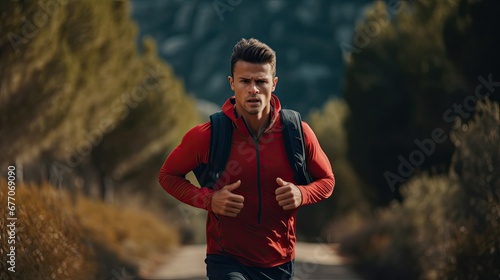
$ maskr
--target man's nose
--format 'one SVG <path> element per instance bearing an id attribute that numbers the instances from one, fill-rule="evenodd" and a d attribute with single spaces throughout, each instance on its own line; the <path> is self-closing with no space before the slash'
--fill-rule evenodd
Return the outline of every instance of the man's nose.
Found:
<path id="1" fill-rule="evenodd" d="M 259 90 L 257 86 L 256 82 L 252 81 L 250 85 L 249 93 L 254 94 L 260 93 L 259 92 Z"/>

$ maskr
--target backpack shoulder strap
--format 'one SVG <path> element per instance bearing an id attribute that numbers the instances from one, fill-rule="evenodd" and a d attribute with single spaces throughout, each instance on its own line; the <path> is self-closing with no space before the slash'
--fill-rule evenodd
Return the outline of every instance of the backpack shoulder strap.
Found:
<path id="1" fill-rule="evenodd" d="M 313 181 L 307 170 L 306 155 L 302 126 L 302 120 L 300 114 L 295 111 L 287 109 L 282 109 L 280 112 L 280 116 L 282 123 L 282 128 L 285 148 L 287 153 L 288 158 L 294 172 L 294 178 L 297 183 L 305 185 Z"/>
<path id="2" fill-rule="evenodd" d="M 213 188 L 213 186 L 224 170 L 228 160 L 231 147 L 233 128 L 232 122 L 222 111 L 218 111 L 210 116 L 211 128 L 209 159 L 208 164 L 204 164 L 199 166 L 193 170 L 201 186 L 204 187 Z"/>

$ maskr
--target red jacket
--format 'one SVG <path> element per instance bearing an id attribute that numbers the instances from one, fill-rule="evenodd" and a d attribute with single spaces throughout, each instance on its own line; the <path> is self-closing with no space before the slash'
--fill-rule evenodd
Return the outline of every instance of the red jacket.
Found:
<path id="1" fill-rule="evenodd" d="M 210 141 L 210 122 L 203 123 L 188 131 L 179 146 L 175 148 L 167 158 L 159 172 L 159 182 L 167 192 L 182 202 L 208 211 L 206 228 L 207 242 L 207 254 L 223 254 L 233 256 L 244 265 L 262 267 L 273 267 L 292 260 L 295 254 L 294 249 L 296 238 L 295 220 L 297 210 L 283 210 L 275 199 L 276 178 L 279 177 L 286 181 L 295 183 L 293 171 L 286 155 L 279 114 L 281 108 L 278 98 L 273 94 L 271 101 L 273 107 L 270 126 L 258 140 L 254 140 L 241 117 L 236 117 L 234 111 L 234 96 L 226 101 L 221 110 L 233 121 L 234 126 L 231 150 L 225 172 L 221 175 L 214 189 L 198 188 L 185 179 L 185 175 L 200 164 L 208 162 Z M 306 186 L 298 186 L 302 194 L 302 205 L 316 203 L 330 196 L 334 186 L 334 178 L 330 163 L 320 146 L 311 128 L 303 121 L 303 127 L 307 157 L 307 170 L 314 181 Z M 235 218 L 213 214 L 211 210 L 211 198 L 215 190 L 241 179 L 241 184 L 233 193 L 244 196 L 244 207 Z"/>

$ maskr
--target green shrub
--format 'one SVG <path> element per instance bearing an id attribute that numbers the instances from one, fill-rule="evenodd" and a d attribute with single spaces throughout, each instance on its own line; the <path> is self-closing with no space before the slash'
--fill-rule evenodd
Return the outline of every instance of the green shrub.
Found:
<path id="1" fill-rule="evenodd" d="M 334 220 L 336 225 L 340 222 L 344 221 L 346 216 L 352 222 L 349 212 L 353 211 L 357 213 L 366 213 L 369 206 L 367 197 L 370 192 L 362 185 L 346 157 L 346 153 L 348 148 L 347 137 L 344 126 L 344 121 L 349 115 L 349 109 L 345 101 L 341 99 L 330 99 L 321 110 L 314 111 L 308 116 L 307 120 L 317 137 L 323 150 L 328 157 L 332 166 L 336 181 L 334 191 L 331 197 L 317 204 L 301 208 L 298 214 L 297 226 L 299 234 L 303 237 L 312 241 L 318 241 L 317 238 L 321 237 L 331 242 L 337 241 L 337 236 L 328 234 L 327 229 L 329 227 L 328 222 Z"/>
<path id="2" fill-rule="evenodd" d="M 500 112 L 498 104 L 487 101 L 478 105 L 478 111 L 471 122 L 457 125 L 458 129 L 451 133 L 451 138 L 456 147 L 450 171 L 447 176 L 431 176 L 424 174 L 412 179 L 403 186 L 402 193 L 405 200 L 401 203 L 394 203 L 376 215 L 374 220 L 367 219 L 365 226 L 360 230 L 345 237 L 341 247 L 341 252 L 352 260 L 355 267 L 369 279 L 497 279 L 500 274 L 500 181 Z"/>
<path id="3" fill-rule="evenodd" d="M 437 260 L 445 262 L 440 260 L 442 251 L 434 251 L 435 238 L 440 238 L 444 235 L 439 233 L 447 230 L 445 209 L 444 205 L 450 205 L 449 200 L 453 201 L 457 188 L 446 176 L 431 177 L 426 174 L 409 181 L 402 189 L 402 193 L 405 198 L 404 203 L 393 202 L 387 209 L 382 210 L 372 219 L 367 219 L 363 228 L 353 233 L 346 233 L 340 251 L 352 260 L 354 267 L 368 279 L 418 279 L 422 272 L 422 267 L 419 263 L 421 255 L 425 255 L 430 262 Z"/>

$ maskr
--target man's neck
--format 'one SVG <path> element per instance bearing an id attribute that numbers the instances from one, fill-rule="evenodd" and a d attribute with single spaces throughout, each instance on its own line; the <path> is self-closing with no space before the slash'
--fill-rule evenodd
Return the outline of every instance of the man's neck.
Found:
<path id="1" fill-rule="evenodd" d="M 252 114 L 246 114 L 242 115 L 247 127 L 251 133 L 254 137 L 260 137 L 260 136 L 268 127 L 270 123 L 272 109 L 268 109 L 270 110 L 267 112 L 263 112 L 260 114 L 250 115 Z"/>

